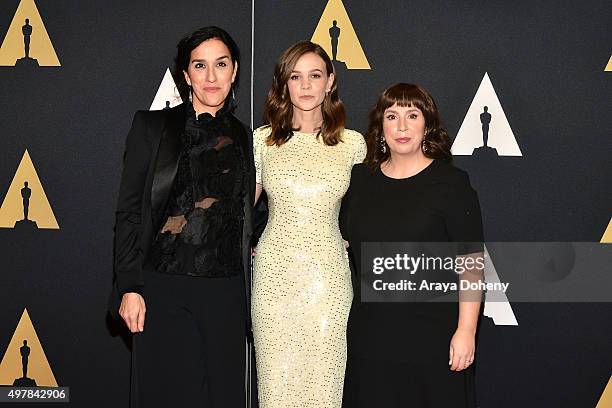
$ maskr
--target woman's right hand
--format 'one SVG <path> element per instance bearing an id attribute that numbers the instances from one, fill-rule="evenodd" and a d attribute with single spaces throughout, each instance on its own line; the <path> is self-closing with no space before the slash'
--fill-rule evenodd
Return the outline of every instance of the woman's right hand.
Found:
<path id="1" fill-rule="evenodd" d="M 123 295 L 119 310 L 119 314 L 125 322 L 128 328 L 132 333 L 141 332 L 144 330 L 144 325 L 146 309 L 144 299 L 139 293 L 130 292 Z"/>

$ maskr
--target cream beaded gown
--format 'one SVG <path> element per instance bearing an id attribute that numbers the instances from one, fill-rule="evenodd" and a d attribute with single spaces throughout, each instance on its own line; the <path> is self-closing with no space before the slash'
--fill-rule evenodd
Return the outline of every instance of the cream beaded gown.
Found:
<path id="1" fill-rule="evenodd" d="M 254 267 L 252 302 L 252 314 L 256 356 L 258 388 L 260 408 L 328 408 L 341 406 L 346 357 L 346 327 L 353 294 L 348 259 L 339 230 L 338 219 L 341 200 L 348 187 L 353 164 L 362 162 L 366 151 L 364 139 L 358 132 L 344 129 L 343 141 L 334 146 L 328 146 L 314 134 L 297 132 L 282 146 L 267 146 L 265 140 L 270 133 L 270 127 L 262 127 L 254 131 L 254 151 L 257 183 L 262 184 L 269 201 L 269 219 L 265 230 L 258 244 Z"/>

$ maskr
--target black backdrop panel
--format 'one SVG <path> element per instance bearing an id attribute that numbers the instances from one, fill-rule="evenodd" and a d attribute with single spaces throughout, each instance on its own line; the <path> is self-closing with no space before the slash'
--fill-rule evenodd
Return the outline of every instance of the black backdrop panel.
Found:
<path id="1" fill-rule="evenodd" d="M 56 230 L 38 230 L 32 233 L 0 228 L 0 245 L 6 264 L 1 273 L 0 353 L 4 354 L 23 310 L 27 308 L 58 384 L 70 387 L 72 407 L 127 407 L 129 386 L 129 352 L 121 337 L 112 337 L 105 321 L 105 307 L 112 274 L 112 231 L 124 143 L 134 112 L 139 109 L 149 109 L 167 68 L 172 66 L 178 40 L 198 27 L 215 24 L 228 29 L 243 50 L 241 72 L 244 79 L 237 95 L 240 105 L 236 115 L 248 123 L 250 119 L 251 4 L 244 1 L 220 0 L 170 2 L 161 0 L 88 2 L 37 0 L 37 6 L 62 67 L 42 67 L 35 70 L 23 70 L 18 67 L 0 67 L 2 114 L 2 159 L 0 163 L 0 188 L 3 198 L 26 148 L 29 152 L 60 227 Z M 7 0 L 0 3 L 0 31 L 5 35 L 20 0 Z"/>
<path id="2" fill-rule="evenodd" d="M 347 107 L 347 127 L 365 132 L 368 113 L 381 90 L 397 81 L 421 84 L 433 94 L 452 138 L 457 134 L 485 73 L 488 73 L 523 157 L 495 157 L 455 156 L 456 164 L 468 171 L 481 202 L 487 241 L 599 241 L 612 215 L 611 124 L 612 73 L 603 70 L 611 55 L 609 22 L 612 18 L 612 5 L 599 1 L 574 2 L 426 1 L 373 1 L 345 0 L 344 6 L 372 70 L 347 70 L 340 64 L 338 74 L 340 95 Z M 519 326 L 496 326 L 490 318 L 483 318 L 479 337 L 477 371 L 479 402 L 482 407 L 541 406 L 594 407 L 611 374 L 612 306 L 608 304 L 511 304 Z M 261 123 L 264 102 L 277 58 L 288 45 L 303 39 L 310 39 L 328 2 L 258 1 L 255 13 L 254 113 L 256 126 Z"/>

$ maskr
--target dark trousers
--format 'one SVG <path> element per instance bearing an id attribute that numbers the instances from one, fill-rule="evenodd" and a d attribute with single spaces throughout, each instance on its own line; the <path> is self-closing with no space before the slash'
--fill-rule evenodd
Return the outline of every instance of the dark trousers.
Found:
<path id="1" fill-rule="evenodd" d="M 246 313 L 244 284 L 242 276 L 227 278 L 211 278 L 164 274 L 151 272 L 146 275 L 145 299 L 146 309 L 144 331 L 133 335 L 131 408 L 173 407 L 236 408 L 245 406 L 245 317 Z"/>

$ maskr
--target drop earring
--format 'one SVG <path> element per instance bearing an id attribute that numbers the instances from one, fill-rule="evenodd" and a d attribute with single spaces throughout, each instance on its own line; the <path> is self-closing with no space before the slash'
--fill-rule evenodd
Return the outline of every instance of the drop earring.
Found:
<path id="1" fill-rule="evenodd" d="M 386 143 L 384 137 L 385 136 L 381 136 L 380 141 L 381 150 L 383 154 L 385 154 L 387 149 L 386 148 Z"/>
<path id="2" fill-rule="evenodd" d="M 427 137 L 428 131 L 424 131 L 426 132 L 424 133 L 421 145 L 421 148 L 424 154 L 425 153 L 429 150 L 429 142 L 427 139 Z"/>
<path id="3" fill-rule="evenodd" d="M 429 150 L 428 145 L 427 147 L 428 142 L 427 140 L 423 139 L 421 144 L 421 148 L 423 152 L 424 153 L 425 153 Z"/>

